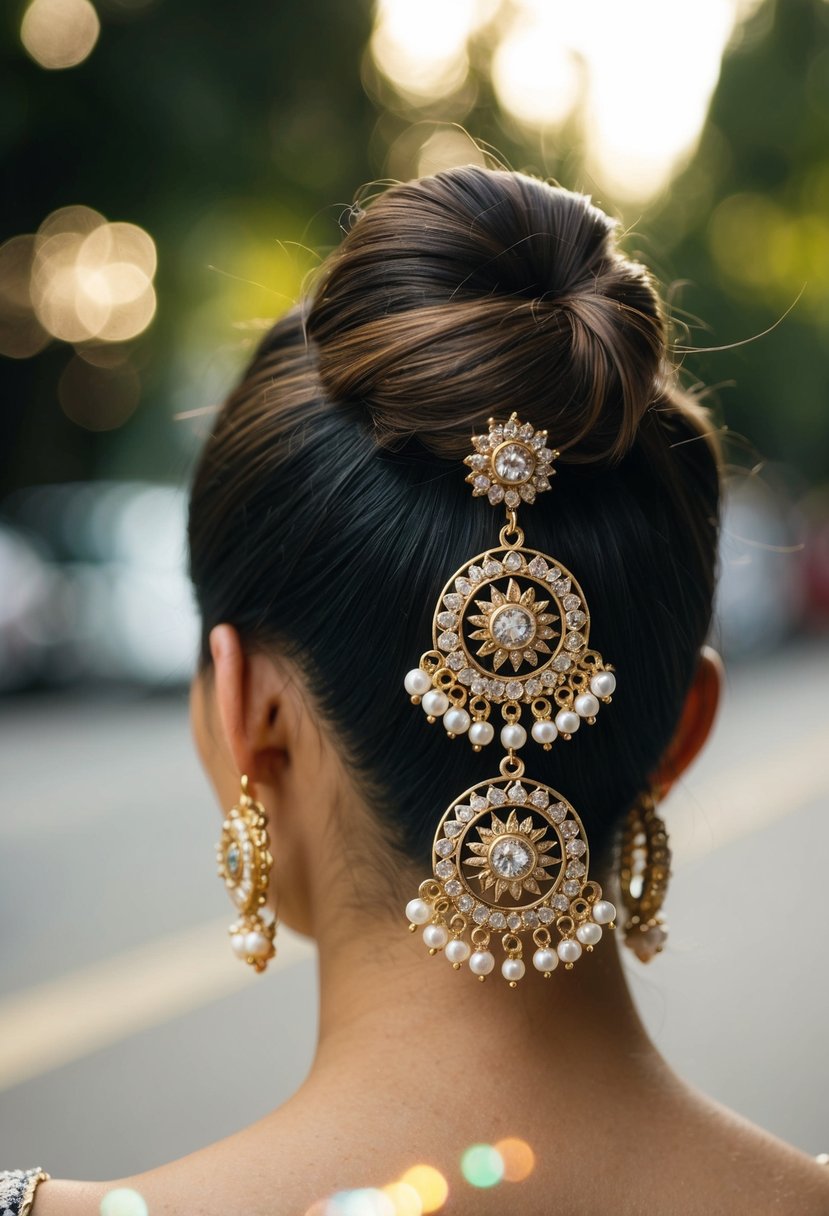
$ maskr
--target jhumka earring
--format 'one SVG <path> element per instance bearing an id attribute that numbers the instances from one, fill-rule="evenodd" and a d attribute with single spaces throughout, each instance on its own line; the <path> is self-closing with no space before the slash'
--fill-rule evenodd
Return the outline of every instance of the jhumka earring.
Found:
<path id="1" fill-rule="evenodd" d="M 621 843 L 621 888 L 624 902 L 629 915 L 624 927 L 624 940 L 642 962 L 648 962 L 663 949 L 667 936 L 667 931 L 660 914 L 669 883 L 671 855 L 665 824 L 656 811 L 656 801 L 652 792 L 644 792 L 629 811 Z"/>
<path id="2" fill-rule="evenodd" d="M 432 875 L 405 908 L 412 932 L 419 926 L 430 954 L 442 951 L 456 969 L 465 961 L 481 981 L 496 968 L 491 937 L 500 935 L 503 953 L 501 973 L 513 988 L 525 973 L 524 935 L 531 934 L 533 967 L 548 978 L 561 960 L 568 969 L 600 940 L 604 926 L 613 926 L 616 910 L 588 874 L 588 844 L 581 819 L 567 799 L 545 783 L 524 776 L 524 763 L 517 753 L 529 738 L 521 717 L 532 719 L 531 738 L 548 750 L 558 737 L 569 741 L 585 722 L 594 724 L 602 702 L 609 702 L 617 683 L 611 667 L 588 645 L 590 620 L 584 594 L 572 574 L 549 555 L 524 546 L 524 534 L 517 522 L 518 508 L 549 488 L 558 452 L 547 447 L 547 433 L 512 414 L 506 424 L 490 419 L 488 433 L 473 436 L 473 452 L 465 458 L 473 494 L 505 506 L 507 518 L 496 546 L 466 562 L 443 587 L 433 618 L 433 647 L 405 677 L 405 689 L 433 724 L 440 717 L 449 739 L 465 734 L 476 752 L 494 741 L 493 710 L 498 707 L 502 721 L 499 737 L 505 752 L 497 775 L 474 785 L 455 798 L 439 822 L 433 842 Z"/>
<path id="3" fill-rule="evenodd" d="M 275 956 L 274 940 L 277 920 L 265 921 L 260 911 L 265 905 L 273 860 L 270 852 L 264 807 L 252 797 L 247 776 L 242 776 L 239 801 L 230 811 L 223 824 L 221 839 L 217 847 L 218 871 L 239 914 L 239 919 L 229 927 L 231 946 L 236 956 L 250 964 L 258 972 L 264 971 L 268 961 Z"/>

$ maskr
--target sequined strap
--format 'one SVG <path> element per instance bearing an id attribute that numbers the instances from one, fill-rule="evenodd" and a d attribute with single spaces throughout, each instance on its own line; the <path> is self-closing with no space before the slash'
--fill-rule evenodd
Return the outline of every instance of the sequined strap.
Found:
<path id="1" fill-rule="evenodd" d="M 49 1180 L 50 1176 L 39 1168 L 23 1170 L 0 1171 L 0 1216 L 27 1216 L 31 1209 L 36 1188 L 40 1182 Z"/>

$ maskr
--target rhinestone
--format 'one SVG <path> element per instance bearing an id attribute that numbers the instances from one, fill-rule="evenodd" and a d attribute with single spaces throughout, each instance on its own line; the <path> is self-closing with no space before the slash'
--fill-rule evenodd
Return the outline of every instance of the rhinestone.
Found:
<path id="1" fill-rule="evenodd" d="M 503 426 L 503 433 L 508 436 L 515 436 L 518 432 L 518 425 L 514 418 L 510 418 Z"/>
<path id="2" fill-rule="evenodd" d="M 504 499 L 504 488 L 499 484 L 491 485 L 488 491 L 488 497 L 491 504 L 496 504 Z"/>
<path id="3" fill-rule="evenodd" d="M 459 683 L 466 685 L 471 685 L 476 676 L 474 669 L 467 667 L 460 670 L 458 677 Z"/>
<path id="4" fill-rule="evenodd" d="M 574 897 L 579 895 L 581 888 L 581 884 L 576 879 L 569 879 L 563 883 L 563 890 L 566 895 L 570 897 Z"/>
<path id="5" fill-rule="evenodd" d="M 561 571 L 559 567 L 553 566 L 547 572 L 545 578 L 549 583 L 554 583 L 561 577 Z"/>
<path id="6" fill-rule="evenodd" d="M 471 690 L 474 695 L 481 695 L 485 693 L 487 689 L 487 680 L 477 677 L 471 681 Z"/>
<path id="7" fill-rule="evenodd" d="M 531 640 L 535 633 L 535 621 L 532 613 L 526 609 L 514 604 L 509 604 L 496 611 L 490 626 L 493 637 L 501 645 L 509 648 L 513 648 L 526 645 Z"/>
<path id="8" fill-rule="evenodd" d="M 579 629 L 587 620 L 586 615 L 580 610 L 567 612 L 566 617 L 567 625 L 572 629 Z"/>
<path id="9" fill-rule="evenodd" d="M 586 845 L 584 841 L 580 839 L 573 839 L 567 842 L 566 852 L 568 856 L 579 857 L 585 853 L 586 849 Z"/>
<path id="10" fill-rule="evenodd" d="M 572 820 L 567 820 L 561 824 L 560 829 L 562 836 L 566 839 L 570 839 L 577 836 L 579 833 L 578 825 Z"/>
<path id="11" fill-rule="evenodd" d="M 538 926 L 539 922 L 539 914 L 534 910 L 529 910 L 525 912 L 523 917 L 525 926 L 532 929 Z"/>
<path id="12" fill-rule="evenodd" d="M 511 699 L 516 699 L 521 697 L 523 690 L 522 684 L 518 681 L 509 681 L 506 685 L 506 695 Z"/>
<path id="13" fill-rule="evenodd" d="M 490 925 L 494 928 L 499 930 L 505 928 L 507 923 L 505 915 L 499 911 L 494 911 L 489 918 Z"/>
<path id="14" fill-rule="evenodd" d="M 496 679 L 490 682 L 489 693 L 494 698 L 498 698 L 504 695 L 504 682 Z"/>
<path id="15" fill-rule="evenodd" d="M 506 801 L 506 794 L 504 790 L 500 788 L 492 786 L 488 786 L 487 795 L 488 802 L 492 805 L 503 805 Z"/>
<path id="16" fill-rule="evenodd" d="M 459 805 L 454 808 L 454 813 L 457 819 L 462 822 L 468 822 L 473 818 L 474 813 L 470 805 Z"/>
<path id="17" fill-rule="evenodd" d="M 453 877 L 455 873 L 455 867 L 454 863 L 448 860 L 443 860 L 438 862 L 435 868 L 436 875 L 440 878 L 447 879 Z"/>
<path id="18" fill-rule="evenodd" d="M 490 487 L 491 483 L 489 478 L 480 472 L 474 479 L 473 484 L 476 490 L 481 491 L 481 492 L 486 490 Z"/>
<path id="19" fill-rule="evenodd" d="M 486 468 L 488 461 L 487 455 L 479 453 L 470 456 L 468 462 L 471 468 L 479 470 Z"/>
<path id="20" fill-rule="evenodd" d="M 457 633 L 450 630 L 442 633 L 438 639 L 438 648 L 445 651 L 451 651 L 457 646 L 459 641 Z"/>
<path id="21" fill-rule="evenodd" d="M 501 562 L 493 559 L 490 559 L 485 562 L 483 569 L 486 576 L 493 577 L 503 573 L 503 566 Z"/>
<path id="22" fill-rule="evenodd" d="M 465 657 L 461 651 L 456 651 L 453 653 L 449 654 L 446 661 L 449 668 L 456 671 L 464 667 L 466 661 Z"/>
<path id="23" fill-rule="evenodd" d="M 491 869 L 503 879 L 514 880 L 526 877 L 532 870 L 535 864 L 533 851 L 517 837 L 501 837 L 493 846 L 489 854 L 489 864 Z"/>
<path id="24" fill-rule="evenodd" d="M 571 586 L 571 580 L 565 577 L 563 578 L 557 578 L 553 585 L 554 590 L 556 594 L 562 596 L 570 592 Z"/>
<path id="25" fill-rule="evenodd" d="M 532 485 L 526 484 L 519 485 L 519 493 L 522 499 L 527 502 L 533 502 L 536 496 L 536 492 Z"/>
<path id="26" fill-rule="evenodd" d="M 561 894 L 556 894 L 553 898 L 552 903 L 554 908 L 560 911 L 564 911 L 565 912 L 569 910 L 569 899 L 565 896 Z"/>
<path id="27" fill-rule="evenodd" d="M 531 679 L 526 682 L 525 689 L 525 693 L 530 697 L 535 697 L 541 692 L 542 686 L 541 681 L 537 679 Z"/>
<path id="28" fill-rule="evenodd" d="M 479 451 L 484 451 L 488 450 L 491 444 L 491 436 L 487 432 L 486 434 L 474 435 L 472 441 L 474 447 Z"/>
<path id="29" fill-rule="evenodd" d="M 457 625 L 458 621 L 457 614 L 453 612 L 445 611 L 437 614 L 437 623 L 441 629 L 454 629 Z"/>
<path id="30" fill-rule="evenodd" d="M 459 835 L 463 828 L 463 824 L 455 820 L 449 820 L 444 825 L 444 835 L 451 838 Z"/>
<path id="31" fill-rule="evenodd" d="M 549 479 L 545 474 L 549 472 L 549 466 L 541 466 L 539 470 L 540 475 L 536 476 L 532 479 L 533 485 L 540 491 L 546 490 L 550 488 L 550 483 Z"/>
<path id="32" fill-rule="evenodd" d="M 583 877 L 586 872 L 586 867 L 581 861 L 570 861 L 567 866 L 566 871 L 566 875 L 568 878 L 575 877 Z"/>
<path id="33" fill-rule="evenodd" d="M 226 857 L 226 868 L 229 875 L 234 878 L 237 878 L 241 869 L 241 851 L 237 843 L 232 843 L 227 850 Z"/>
<path id="34" fill-rule="evenodd" d="M 505 555 L 503 563 L 505 569 L 511 571 L 516 571 L 521 567 L 522 561 L 520 554 L 514 551 L 510 551 Z"/>
<path id="35" fill-rule="evenodd" d="M 457 611 L 460 610 L 463 604 L 463 597 L 453 592 L 444 596 L 444 602 L 447 608 L 453 611 Z"/>
<path id="36" fill-rule="evenodd" d="M 554 672 L 546 669 L 541 675 L 541 681 L 546 686 L 553 686 L 558 682 Z"/>
<path id="37" fill-rule="evenodd" d="M 538 449 L 543 447 L 545 443 L 545 438 L 543 434 L 539 432 L 534 435 L 530 441 L 531 447 L 537 451 Z"/>
<path id="38" fill-rule="evenodd" d="M 512 931 L 518 930 L 521 926 L 521 916 L 516 913 L 510 913 L 507 918 L 507 925 Z"/>
<path id="39" fill-rule="evenodd" d="M 566 611 L 573 611 L 579 609 L 581 605 L 581 600 L 577 595 L 571 594 L 565 596 L 563 600 L 563 605 Z"/>
<path id="40" fill-rule="evenodd" d="M 488 802 L 487 798 L 479 795 L 473 795 L 470 800 L 471 807 L 476 811 L 484 810 L 488 806 Z"/>
<path id="41" fill-rule="evenodd" d="M 572 666 L 572 661 L 567 655 L 557 655 L 553 662 L 553 666 L 557 671 L 564 672 L 568 671 Z"/>
<path id="42" fill-rule="evenodd" d="M 442 857 L 447 857 L 454 851 L 454 843 L 448 839 L 439 839 L 435 845 L 435 852 Z"/>
<path id="43" fill-rule="evenodd" d="M 577 633 L 569 633 L 566 638 L 564 644 L 567 649 L 573 651 L 580 649 L 583 645 L 585 640 L 583 635 Z"/>
<path id="44" fill-rule="evenodd" d="M 554 452 L 545 446 L 542 446 L 538 451 L 538 459 L 549 464 L 554 458 Z"/>
<path id="45" fill-rule="evenodd" d="M 543 557 L 537 556 L 528 563 L 528 571 L 537 577 L 542 578 L 548 569 L 548 564 Z"/>
<path id="46" fill-rule="evenodd" d="M 528 422 L 521 425 L 518 433 L 522 438 L 529 439 L 533 437 L 534 433 L 534 425 Z"/>
<path id="47" fill-rule="evenodd" d="M 535 806 L 543 809 L 549 804 L 549 796 L 545 790 L 537 787 L 529 796 L 529 801 Z"/>
<path id="48" fill-rule="evenodd" d="M 448 895 L 454 897 L 460 895 L 463 889 L 461 883 L 456 879 L 452 879 L 445 883 L 445 890 Z"/>
<path id="49" fill-rule="evenodd" d="M 525 444 L 516 442 L 504 445 L 494 456 L 493 464 L 496 474 L 502 481 L 513 484 L 526 481 L 534 472 L 536 465 L 536 458 Z"/>
<path id="50" fill-rule="evenodd" d="M 485 924 L 489 916 L 489 910 L 484 904 L 477 904 L 473 913 L 473 920 L 479 925 Z"/>
<path id="51" fill-rule="evenodd" d="M 471 910 L 474 904 L 474 900 L 468 893 L 460 896 L 458 903 L 458 907 L 462 912 L 467 913 Z"/>
<path id="52" fill-rule="evenodd" d="M 490 429 L 491 445 L 494 446 L 503 439 L 504 433 L 504 424 L 497 424 Z"/>
<path id="53" fill-rule="evenodd" d="M 514 782 L 508 789 L 507 793 L 510 801 L 516 804 L 523 804 L 527 799 L 527 792 L 520 782 Z"/>
<path id="54" fill-rule="evenodd" d="M 507 506 L 513 508 L 519 505 L 520 501 L 520 495 L 514 490 L 510 489 L 505 492 L 504 500 Z"/>
<path id="55" fill-rule="evenodd" d="M 471 595 L 473 588 L 471 582 L 467 579 L 463 577 L 455 578 L 455 584 L 456 589 L 461 595 L 466 596 Z"/>
<path id="56" fill-rule="evenodd" d="M 542 924 L 550 924 L 555 918 L 555 913 L 548 907 L 541 907 L 538 912 L 539 919 Z"/>
<path id="57" fill-rule="evenodd" d="M 481 567 L 477 565 L 473 565 L 469 567 L 468 574 L 469 579 L 474 583 L 478 583 L 482 581 L 484 576 L 484 573 Z"/>
<path id="58" fill-rule="evenodd" d="M 555 823 L 561 823 L 566 819 L 567 813 L 567 807 L 562 803 L 560 802 L 555 804 L 551 810 L 551 816 Z"/>

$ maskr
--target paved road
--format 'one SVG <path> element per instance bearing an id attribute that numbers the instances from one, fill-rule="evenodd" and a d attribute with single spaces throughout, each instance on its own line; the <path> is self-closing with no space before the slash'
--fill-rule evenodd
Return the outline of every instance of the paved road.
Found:
<path id="1" fill-rule="evenodd" d="M 313 955 L 304 943 L 283 941 L 280 970 L 262 980 L 248 975 L 228 955 L 222 929 L 228 912 L 212 866 L 217 813 L 189 746 L 185 697 L 157 699 L 131 694 L 87 701 L 69 698 L 26 698 L 0 706 L 0 1161 L 5 1164 L 42 1163 L 58 1176 L 105 1178 L 136 1172 L 199 1147 L 261 1116 L 302 1081 L 314 1044 L 315 979 Z M 708 752 L 667 808 L 677 863 L 670 899 L 671 948 L 648 969 L 631 965 L 632 989 L 657 1042 L 678 1070 L 705 1090 L 810 1152 L 829 1149 L 829 920 L 824 909 L 829 848 L 829 644 L 813 644 L 779 654 L 766 664 L 733 671 L 723 716 Z M 263 1068 L 251 1069 L 249 1039 L 265 1036 L 274 1044 Z"/>

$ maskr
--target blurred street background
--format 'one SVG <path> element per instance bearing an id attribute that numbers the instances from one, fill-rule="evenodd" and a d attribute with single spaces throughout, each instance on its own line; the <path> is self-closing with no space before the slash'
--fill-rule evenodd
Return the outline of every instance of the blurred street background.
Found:
<path id="1" fill-rule="evenodd" d="M 667 807 L 676 855 L 669 950 L 648 969 L 632 968 L 633 989 L 659 1046 L 685 1077 L 811 1153 L 829 1149 L 829 923 L 824 912 L 829 838 L 829 366 L 829 2 L 825 0 L 700 0 L 693 6 L 654 0 L 356 0 L 209 6 L 188 0 L 14 0 L 0 14 L 0 671 L 0 1166 L 41 1163 L 55 1175 L 107 1178 L 137 1171 L 196 1148 L 261 1116 L 300 1083 L 314 1050 L 315 975 L 311 947 L 285 934 L 274 978 L 252 979 L 227 951 L 225 899 L 211 857 L 219 818 L 188 742 L 186 694 L 198 633 L 184 566 L 186 490 L 193 459 L 214 412 L 264 326 L 296 299 L 355 203 L 384 183 L 470 162 L 524 168 L 586 192 L 621 221 L 626 249 L 652 266 L 671 304 L 676 352 L 687 384 L 703 384 L 724 427 L 732 470 L 725 513 L 715 641 L 729 660 L 729 692 L 713 745 Z M 271 1045 L 254 1068 L 250 1040 Z"/>

